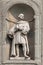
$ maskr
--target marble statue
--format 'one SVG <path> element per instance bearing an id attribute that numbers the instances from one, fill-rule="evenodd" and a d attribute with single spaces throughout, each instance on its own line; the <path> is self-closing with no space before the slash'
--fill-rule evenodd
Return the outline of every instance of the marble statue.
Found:
<path id="1" fill-rule="evenodd" d="M 12 48 L 11 52 L 11 56 L 15 57 L 19 57 L 19 46 L 17 45 L 22 44 L 23 48 L 24 57 L 28 57 L 27 58 L 29 57 L 26 53 L 30 54 L 29 53 L 29 47 L 28 43 L 27 34 L 29 32 L 30 28 L 28 21 L 24 21 L 23 18 L 24 20 L 24 14 L 21 13 L 21 15 L 20 13 L 18 17 L 20 18 L 20 21 L 16 22 L 12 28 L 8 31 L 9 37 L 11 37 L 13 35 Z M 16 44 L 16 48 L 15 50 L 15 46 Z M 16 53 L 17 50 L 17 55 Z"/>

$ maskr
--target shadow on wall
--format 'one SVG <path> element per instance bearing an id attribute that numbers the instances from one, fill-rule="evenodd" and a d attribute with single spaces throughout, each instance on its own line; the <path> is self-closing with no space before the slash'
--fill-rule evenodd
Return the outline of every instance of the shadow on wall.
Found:
<path id="1" fill-rule="evenodd" d="M 25 4 L 16 4 L 12 6 L 9 10 L 12 15 L 17 19 L 18 19 L 18 15 L 21 13 L 25 14 L 24 15 L 24 20 L 31 21 L 33 20 L 33 17 L 35 13 L 34 12 L 33 8 Z"/>

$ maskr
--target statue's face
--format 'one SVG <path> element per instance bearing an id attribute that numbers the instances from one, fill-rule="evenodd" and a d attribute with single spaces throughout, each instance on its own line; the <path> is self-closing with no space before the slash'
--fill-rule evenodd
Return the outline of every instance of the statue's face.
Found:
<path id="1" fill-rule="evenodd" d="M 19 16 L 21 17 L 19 18 L 23 20 L 24 18 L 24 16 Z"/>

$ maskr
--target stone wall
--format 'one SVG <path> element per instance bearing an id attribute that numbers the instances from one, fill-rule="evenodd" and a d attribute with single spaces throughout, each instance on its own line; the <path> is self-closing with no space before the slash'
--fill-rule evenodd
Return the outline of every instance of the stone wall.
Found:
<path id="1" fill-rule="evenodd" d="M 6 30 L 6 28 L 5 25 L 7 24 L 5 22 L 3 22 L 3 19 L 5 21 L 4 17 L 5 17 L 6 13 L 7 13 L 7 9 L 9 8 L 8 6 L 10 6 L 11 7 L 12 5 L 9 5 L 13 3 L 14 4 L 14 2 L 10 2 L 10 1 L 12 1 L 12 0 L 0 0 L 0 64 L 1 64 L 1 62 L 3 62 L 3 58 L 5 58 L 6 59 L 5 56 L 3 56 L 3 52 L 5 52 L 6 51 L 6 46 L 3 45 L 3 42 L 5 42 L 3 37 L 4 37 L 4 35 L 7 35 L 5 34 L 6 31 L 5 30 Z M 41 21 L 41 26 L 40 29 L 41 29 L 41 33 L 40 33 L 41 34 L 41 45 L 40 46 L 41 46 L 41 48 L 40 47 L 41 50 L 40 53 L 41 53 L 41 58 L 40 58 L 41 59 L 41 64 L 40 65 L 42 64 L 43 65 L 43 0 L 37 0 L 35 1 L 35 0 L 32 0 L 36 5 L 40 7 L 40 9 L 42 12 L 40 12 L 41 16 L 42 16 L 41 19 L 42 19 Z M 36 49 L 36 55 L 38 53 Z M 30 0 L 27 1 L 27 0 L 26 1 L 28 3 Z M 4 65 L 8 65 L 8 64 L 4 64 Z M 5 12 L 4 10 L 6 10 L 6 13 Z M 42 1 L 42 4 L 41 4 L 41 1 Z M 10 4 L 8 4 L 10 2 Z M 37 3 L 39 4 L 37 5 Z M 3 26 L 5 27 L 3 28 Z M 5 33 L 3 34 L 3 32 Z M 39 62 L 38 60 L 37 62 Z M 6 3 L 7 3 L 7 6 Z M 16 2 L 17 0 L 15 2 Z M 2 47 L 2 46 L 4 46 Z M 2 49 L 4 49 L 2 50 Z M 8 51 L 8 52 L 10 52 Z M 12 65 L 14 65 L 12 64 Z M 25 0 L 24 0 L 25 1 Z M 19 2 L 19 1 L 18 1 Z M 21 1 L 22 2 L 22 1 Z M 30 3 L 29 4 L 30 4 Z M 42 7 L 41 7 L 42 6 Z M 7 7 L 8 7 L 8 8 Z M 3 30 L 4 30 L 4 31 Z M 2 41 L 3 41 L 3 42 Z M 9 46 L 8 46 L 9 47 Z"/>
<path id="2" fill-rule="evenodd" d="M 42 55 L 41 54 L 42 60 L 42 65 L 43 65 L 43 0 L 42 1 L 42 22 L 41 27 L 42 25 L 41 30 L 42 33 L 41 34 L 42 38 L 41 36 L 42 42 L 42 46 L 40 47 L 42 47 L 41 51 Z"/>

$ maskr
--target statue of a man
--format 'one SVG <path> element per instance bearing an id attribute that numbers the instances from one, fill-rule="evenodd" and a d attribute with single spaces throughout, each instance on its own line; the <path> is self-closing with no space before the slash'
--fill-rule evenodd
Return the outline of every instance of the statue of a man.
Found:
<path id="1" fill-rule="evenodd" d="M 28 33 L 30 29 L 28 21 L 23 21 L 24 17 L 24 14 L 21 13 L 21 15 L 20 13 L 18 17 L 20 18 L 20 21 L 16 22 L 16 24 L 14 24 L 14 26 L 10 29 L 8 33 L 10 38 L 12 34 L 13 35 L 12 48 L 11 52 L 11 56 L 15 56 L 16 58 L 16 52 L 17 50 L 17 57 L 19 57 L 19 52 L 18 45 L 21 44 L 22 44 L 23 47 L 24 57 L 28 57 L 26 53 L 28 52 L 29 54 L 29 49 L 27 36 L 27 31 Z M 16 51 L 15 48 L 15 44 L 17 47 L 16 46 L 17 49 Z"/>

